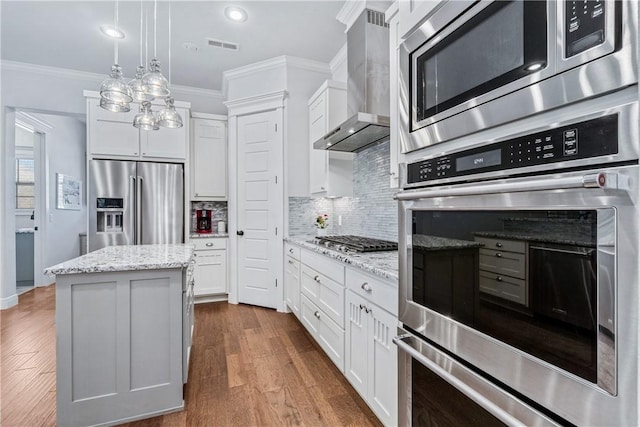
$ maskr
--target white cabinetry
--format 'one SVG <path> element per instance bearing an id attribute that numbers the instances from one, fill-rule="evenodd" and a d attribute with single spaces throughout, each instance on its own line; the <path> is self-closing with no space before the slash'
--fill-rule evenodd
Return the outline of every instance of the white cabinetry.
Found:
<path id="1" fill-rule="evenodd" d="M 313 149 L 313 143 L 323 137 L 347 118 L 346 103 L 346 84 L 344 83 L 327 80 L 308 101 L 309 112 L 310 176 L 310 192 L 312 197 L 351 196 L 353 192 L 352 186 L 353 164 L 353 154 Z"/>
<path id="2" fill-rule="evenodd" d="M 285 300 L 287 305 L 297 318 L 300 319 L 300 282 L 301 278 L 300 273 L 300 249 L 297 247 L 288 243 L 285 243 L 285 274 L 284 278 L 285 294 Z"/>
<path id="3" fill-rule="evenodd" d="M 91 93 L 85 93 L 87 101 L 87 120 L 89 155 L 92 157 L 124 159 L 173 160 L 185 161 L 186 157 L 189 126 L 189 112 L 188 108 L 176 106 L 176 110 L 183 118 L 185 125 L 181 128 L 176 129 L 162 128 L 156 131 L 143 131 L 133 126 L 133 120 L 138 111 L 137 104 L 131 103 L 131 112 L 123 113 L 117 113 L 108 111 L 99 107 L 99 98 L 91 96 Z M 162 105 L 153 105 L 157 109 L 162 108 Z M 179 105 L 189 105 L 184 103 L 175 103 Z"/>
<path id="4" fill-rule="evenodd" d="M 392 340 L 397 328 L 397 285 L 381 280 L 347 267 L 346 271 L 347 293 L 346 299 L 347 315 L 345 361 L 345 374 L 347 378 L 385 425 L 397 425 L 397 352 Z"/>
<path id="5" fill-rule="evenodd" d="M 439 5 L 444 0 L 399 0 L 399 33 L 401 37 L 405 37 L 420 25 L 432 14 L 436 11 Z"/>
<path id="6" fill-rule="evenodd" d="M 226 126 L 226 117 L 207 114 L 193 113 L 191 123 L 192 128 L 191 151 L 191 178 L 192 200 L 227 200 L 227 149 Z"/>
<path id="7" fill-rule="evenodd" d="M 300 280 L 301 292 L 301 321 L 321 347 L 342 373 L 344 371 L 344 266 L 340 263 L 332 260 L 323 255 L 304 250 L 301 250 L 301 276 Z"/>
<path id="8" fill-rule="evenodd" d="M 227 238 L 211 238 L 199 238 L 191 240 L 195 247 L 194 257 L 195 261 L 194 276 L 195 281 L 194 292 L 195 296 L 200 296 L 222 294 L 228 293 L 227 280 Z"/>

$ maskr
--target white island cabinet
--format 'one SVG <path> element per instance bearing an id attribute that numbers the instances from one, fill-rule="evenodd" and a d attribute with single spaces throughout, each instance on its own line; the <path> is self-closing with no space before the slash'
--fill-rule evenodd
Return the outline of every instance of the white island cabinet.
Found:
<path id="1" fill-rule="evenodd" d="M 140 245 L 107 247 L 47 269 L 45 274 L 56 274 L 56 329 L 57 339 L 56 356 L 57 426 L 110 425 L 154 416 L 184 408 L 183 387 L 188 369 L 188 358 L 193 328 L 193 283 L 191 271 L 193 247 L 185 245 Z"/>

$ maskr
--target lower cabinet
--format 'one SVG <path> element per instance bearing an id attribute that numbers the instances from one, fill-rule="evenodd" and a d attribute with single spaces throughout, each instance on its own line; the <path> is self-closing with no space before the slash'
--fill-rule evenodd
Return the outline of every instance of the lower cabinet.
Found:
<path id="1" fill-rule="evenodd" d="M 298 319 L 300 319 L 300 261 L 288 255 L 285 258 L 285 273 L 284 277 L 285 295 L 286 304 Z"/>
<path id="2" fill-rule="evenodd" d="M 303 324 L 340 371 L 344 373 L 344 329 L 337 324 L 311 301 L 304 293 L 301 297 L 301 321 Z"/>
<path id="3" fill-rule="evenodd" d="M 195 261 L 194 276 L 195 283 L 194 288 L 194 292 L 195 296 L 200 296 L 222 294 L 228 293 L 227 282 L 227 238 L 199 238 L 192 240 L 195 246 L 194 257 Z"/>
<path id="4" fill-rule="evenodd" d="M 347 315 L 345 361 L 345 375 L 353 386 L 365 400 L 384 425 L 397 425 L 397 350 L 392 340 L 397 328 L 397 317 L 391 314 L 348 289 L 346 298 L 347 306 Z"/>

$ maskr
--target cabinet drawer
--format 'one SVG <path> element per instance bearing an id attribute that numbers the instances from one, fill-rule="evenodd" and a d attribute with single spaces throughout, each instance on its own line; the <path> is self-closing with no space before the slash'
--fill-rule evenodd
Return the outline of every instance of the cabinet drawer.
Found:
<path id="1" fill-rule="evenodd" d="M 222 249 L 226 249 L 227 243 L 227 238 L 195 238 L 191 240 L 191 244 L 193 244 L 196 250 L 209 250 Z"/>
<path id="2" fill-rule="evenodd" d="M 289 243 L 285 242 L 284 247 L 285 255 L 289 256 L 297 260 L 300 260 L 300 247 L 296 245 Z"/>
<path id="3" fill-rule="evenodd" d="M 397 315 L 398 307 L 398 290 L 397 283 L 387 282 L 374 277 L 370 275 L 351 268 L 346 268 L 346 286 L 355 293 L 365 298 L 371 302 L 378 305 L 392 314 Z"/>
<path id="4" fill-rule="evenodd" d="M 302 322 L 309 331 L 313 337 L 340 371 L 344 373 L 344 350 L 345 334 L 343 329 L 333 321 L 306 296 L 302 294 L 301 301 L 301 314 Z"/>
<path id="5" fill-rule="evenodd" d="M 342 285 L 344 285 L 344 273 L 345 269 L 344 264 L 333 260 L 324 255 L 315 253 L 308 250 L 301 250 L 301 261 L 308 266 L 337 282 Z"/>
<path id="6" fill-rule="evenodd" d="M 344 326 L 344 287 L 340 284 L 325 276 L 305 265 L 301 265 L 301 292 L 305 295 L 321 309 L 334 321 L 343 328 Z"/>
<path id="7" fill-rule="evenodd" d="M 197 266 L 216 265 L 220 265 L 224 264 L 225 260 L 225 251 L 217 250 L 205 250 L 201 251 L 195 251 L 196 261 Z"/>
<path id="8" fill-rule="evenodd" d="M 526 281 L 506 276 L 502 276 L 483 271 L 480 271 L 479 276 L 479 283 L 480 291 L 489 294 L 511 301 L 528 306 L 527 291 Z"/>
<path id="9" fill-rule="evenodd" d="M 524 280 L 526 276 L 526 256 L 522 253 L 518 253 L 480 249 L 479 262 L 479 269 L 490 271 L 498 274 L 516 277 Z"/>
<path id="10" fill-rule="evenodd" d="M 495 238 L 475 237 L 475 241 L 483 244 L 485 249 L 490 249 L 504 251 L 521 253 L 525 253 L 526 242 L 522 241 Z"/>

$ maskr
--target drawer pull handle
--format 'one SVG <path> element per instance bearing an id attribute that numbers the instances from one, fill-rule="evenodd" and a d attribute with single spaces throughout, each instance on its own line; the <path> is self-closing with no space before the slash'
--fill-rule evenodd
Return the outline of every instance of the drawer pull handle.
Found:
<path id="1" fill-rule="evenodd" d="M 314 282 L 315 281 L 318 283 L 320 283 L 320 279 L 318 275 L 317 274 L 314 278 Z"/>
<path id="2" fill-rule="evenodd" d="M 214 244 L 212 243 L 206 243 L 205 246 L 210 247 L 214 246 Z"/>
<path id="3" fill-rule="evenodd" d="M 369 282 L 364 282 L 363 284 L 362 282 L 361 289 L 362 289 L 366 292 L 371 292 L 372 290 L 371 286 L 367 283 Z"/>
<path id="4" fill-rule="evenodd" d="M 496 281 L 501 282 L 503 281 L 503 278 L 501 276 L 497 276 L 496 279 Z"/>
<path id="5" fill-rule="evenodd" d="M 496 247 L 501 248 L 503 247 L 503 244 L 499 242 L 497 242 L 496 245 Z"/>
<path id="6" fill-rule="evenodd" d="M 288 260 L 289 265 L 290 264 L 293 264 L 293 261 L 292 260 Z"/>
<path id="7" fill-rule="evenodd" d="M 292 248 L 290 248 L 289 251 L 292 255 L 293 253 L 294 252 Z"/>
<path id="8" fill-rule="evenodd" d="M 320 319 L 320 315 L 318 311 L 315 311 L 314 314 L 315 317 L 319 319 Z"/>
<path id="9" fill-rule="evenodd" d="M 496 257 L 501 258 L 502 256 L 502 254 L 500 253 L 496 253 Z"/>

